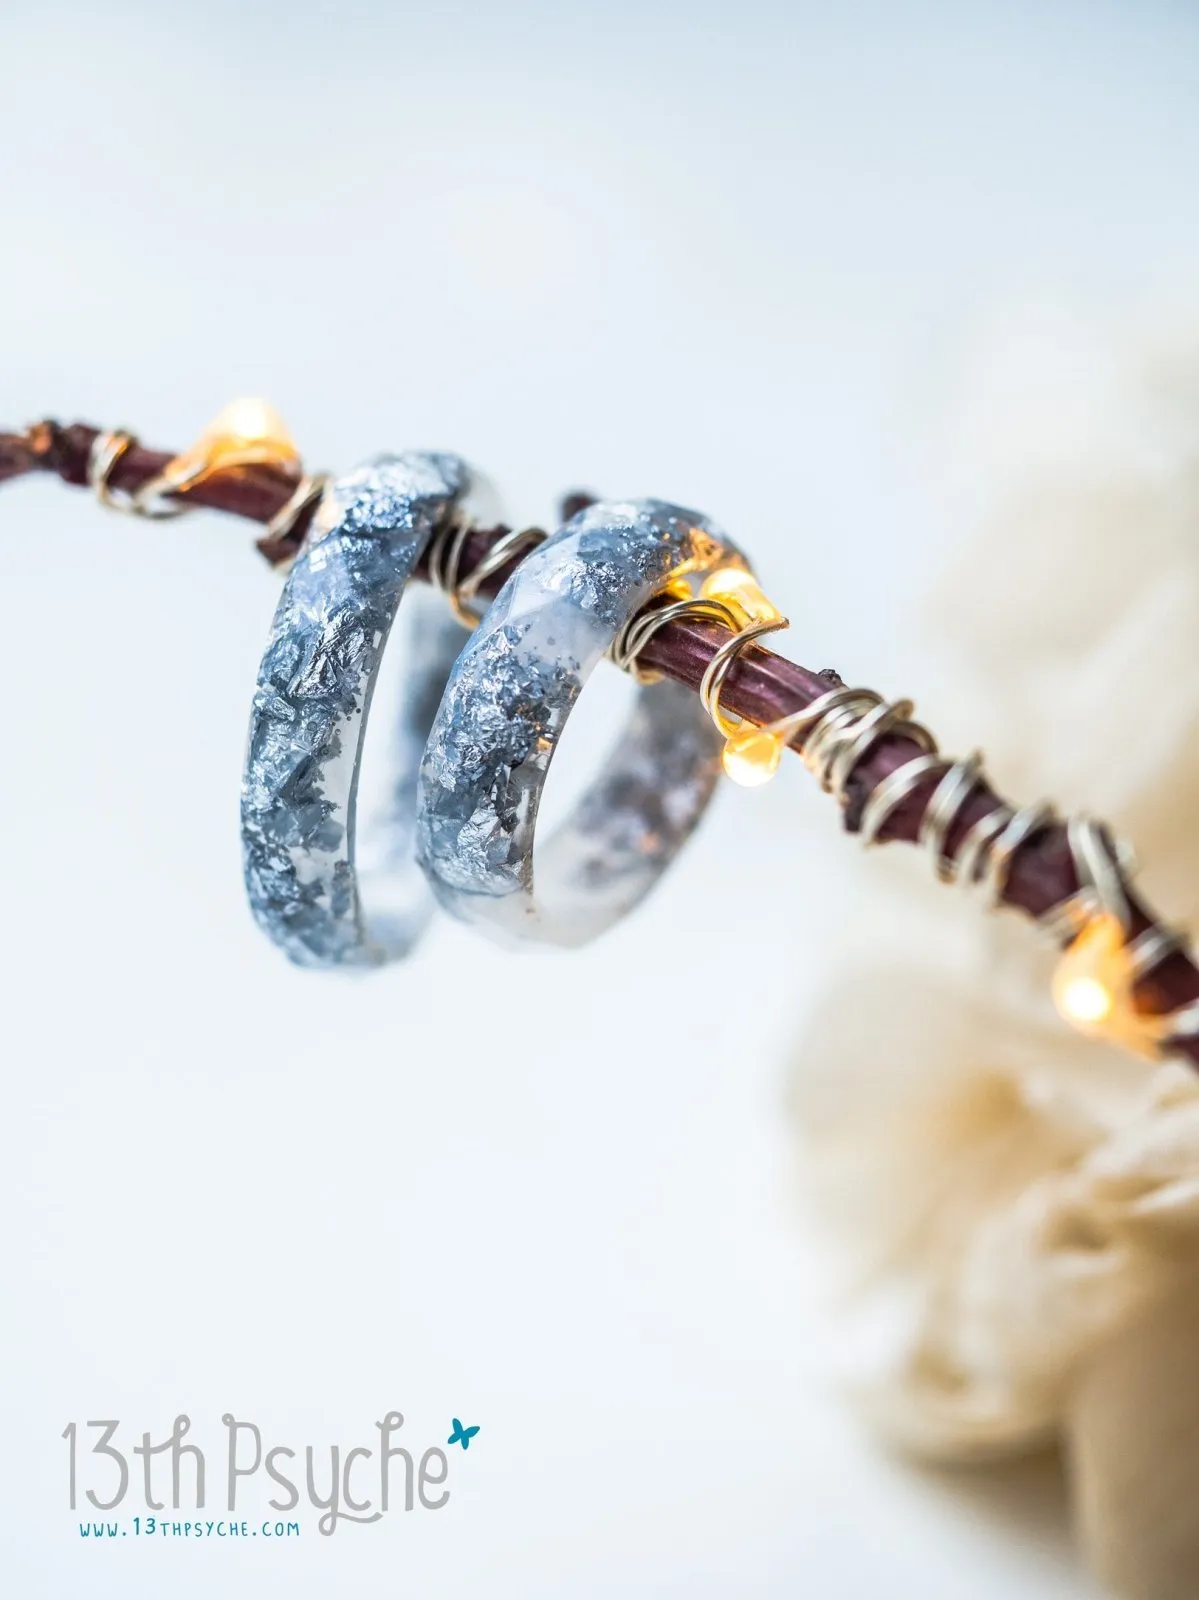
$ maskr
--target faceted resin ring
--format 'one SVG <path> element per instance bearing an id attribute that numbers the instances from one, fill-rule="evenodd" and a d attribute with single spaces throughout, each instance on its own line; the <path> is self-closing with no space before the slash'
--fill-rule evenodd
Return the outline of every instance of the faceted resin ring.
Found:
<path id="1" fill-rule="evenodd" d="M 534 868 L 534 835 L 545 779 L 564 725 L 585 681 L 631 618 L 656 594 L 668 588 L 674 593 L 718 566 L 741 565 L 739 553 L 697 513 L 657 501 L 593 504 L 528 556 L 504 586 L 452 670 L 422 763 L 417 824 L 417 854 L 441 902 L 451 913 L 496 935 L 568 946 L 583 944 L 612 925 L 649 891 L 697 823 L 717 783 L 722 741 L 696 696 L 666 681 L 639 686 L 631 719 L 601 774 L 550 838 L 539 844 Z"/>
<path id="2" fill-rule="evenodd" d="M 296 963 L 306 966 L 370 966 L 405 955 L 420 934 L 433 902 L 412 862 L 411 845 L 419 755 L 462 635 L 440 602 L 429 618 L 410 665 L 397 730 L 398 753 L 376 862 L 366 871 L 356 837 L 356 800 L 364 736 L 381 657 L 409 577 L 432 534 L 450 517 L 467 486 L 467 470 L 459 458 L 441 454 L 409 453 L 375 458 L 326 488 L 305 546 L 287 577 L 261 665 L 253 705 L 242 797 L 242 833 L 246 884 L 254 916 L 266 933 Z"/>

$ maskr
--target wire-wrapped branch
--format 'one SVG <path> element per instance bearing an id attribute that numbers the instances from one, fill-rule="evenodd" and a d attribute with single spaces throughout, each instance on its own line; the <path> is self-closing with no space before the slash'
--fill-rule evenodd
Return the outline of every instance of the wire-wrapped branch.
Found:
<path id="1" fill-rule="evenodd" d="M 952 762 L 933 759 L 927 737 L 901 719 L 869 741 L 836 787 L 847 831 L 859 833 L 872 796 L 892 794 L 880 820 L 868 818 L 868 832 L 877 840 L 928 841 L 931 807 L 943 806 Z M 994 885 L 997 899 L 1041 921 L 1077 897 L 1083 886 L 1066 824 L 1047 815 L 1010 845 Z M 754 724 L 765 725 L 788 720 L 844 685 L 836 672 L 808 670 L 756 644 L 739 651 L 720 689 L 721 706 Z M 969 877 L 986 869 L 985 852 L 975 847 L 998 836 L 1002 822 L 1029 814 L 1008 805 L 976 769 L 966 790 L 956 795 L 947 823 L 935 819 L 938 856 L 943 875 L 954 875 L 960 854 L 969 853 Z M 90 452 L 100 430 L 79 423 L 66 427 L 44 421 L 21 435 L 0 435 L 0 480 L 39 470 L 53 472 L 72 485 L 87 485 Z M 296 492 L 296 478 L 269 466 L 250 466 L 212 474 L 187 492 L 188 501 L 264 524 L 276 517 Z M 682 617 L 659 628 L 639 654 L 638 664 L 699 691 L 712 658 L 728 640 L 728 632 L 715 623 Z M 1137 1008 L 1152 1014 L 1177 1013 L 1199 998 L 1199 970 L 1184 949 L 1173 947 L 1135 983 Z M 511 529 L 473 529 L 459 548 L 463 572 L 489 568 L 477 592 L 488 599 L 498 591 L 524 552 L 517 541 L 510 560 L 497 566 L 487 563 L 488 553 Z M 116 462 L 109 481 L 115 489 L 133 492 L 162 472 L 172 455 L 133 445 Z M 284 542 L 259 546 L 272 562 L 286 561 L 302 541 L 310 511 L 294 522 Z M 1158 924 L 1133 894 L 1126 893 L 1128 934 L 1135 939 Z M 1186 1034 L 1173 1047 L 1199 1065 L 1199 1035 Z M 791 748 L 802 752 L 814 729 L 808 724 L 790 737 Z M 588 501 L 577 495 L 562 504 L 568 515 Z M 902 768 L 911 768 L 889 791 L 883 787 Z"/>
<path id="2" fill-rule="evenodd" d="M 87 488 L 91 448 L 102 430 L 81 423 L 63 427 L 50 420 L 33 425 L 24 435 L 0 434 L 0 482 L 37 470 L 55 473 L 69 484 Z M 286 504 L 296 487 L 295 477 L 269 465 L 251 465 L 204 478 L 187 491 L 188 503 L 238 515 L 265 524 Z M 107 478 L 111 488 L 130 493 L 158 477 L 174 458 L 171 452 L 151 451 L 136 443 L 119 456 Z M 282 559 L 287 552 L 281 550 L 272 559 Z M 302 536 L 303 527 L 297 526 L 297 538 Z"/>

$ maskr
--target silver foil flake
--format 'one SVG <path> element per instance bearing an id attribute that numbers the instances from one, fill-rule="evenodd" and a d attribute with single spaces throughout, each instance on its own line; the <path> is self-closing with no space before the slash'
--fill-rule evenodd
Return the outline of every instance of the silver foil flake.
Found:
<path id="1" fill-rule="evenodd" d="M 355 849 L 355 798 L 367 716 L 385 645 L 409 577 L 430 535 L 464 491 L 468 477 L 464 462 L 445 454 L 409 453 L 375 458 L 331 485 L 318 510 L 310 540 L 288 574 L 264 654 L 253 704 L 242 795 L 242 835 L 246 886 L 255 919 L 290 959 L 304 966 L 371 965 L 407 953 L 427 918 L 430 899 L 395 879 L 415 876 L 410 854 L 416 768 L 433 708 L 461 640 L 461 632 L 445 623 L 427 636 L 410 672 L 407 696 L 398 729 L 398 779 L 388 819 L 390 834 L 376 893 L 367 893 L 369 915 L 364 911 Z"/>
<path id="2" fill-rule="evenodd" d="M 496 936 L 570 945 L 585 943 L 619 919 L 650 889 L 698 822 L 718 780 L 720 739 L 696 697 L 676 684 L 641 686 L 623 737 L 601 773 L 554 835 L 537 848 L 535 887 L 534 840 L 539 805 L 548 769 L 565 722 L 587 678 L 627 620 L 673 577 L 740 559 L 734 547 L 705 519 L 680 507 L 651 500 L 593 505 L 525 559 L 498 596 L 453 668 L 421 767 L 416 851 L 444 907 Z"/>

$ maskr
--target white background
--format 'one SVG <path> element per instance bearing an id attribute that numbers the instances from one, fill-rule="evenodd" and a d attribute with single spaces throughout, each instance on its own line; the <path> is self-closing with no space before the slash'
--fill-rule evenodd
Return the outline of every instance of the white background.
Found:
<path id="1" fill-rule="evenodd" d="M 0 1564 L 21 1596 L 361 1595 L 953 1597 L 1090 1594 L 1070 1566 L 1052 1474 L 950 1483 L 889 1464 L 856 1430 L 831 1389 L 820 1346 L 812 1255 L 791 1194 L 797 1155 L 784 1111 L 787 1041 L 837 910 L 846 842 L 797 763 L 769 792 L 730 792 L 651 904 L 586 953 L 511 957 L 444 923 L 410 964 L 358 982 L 290 971 L 250 924 L 238 876 L 237 785 L 249 697 L 276 590 L 240 524 L 210 516 L 149 528 L 107 517 L 76 490 L 30 481 L 0 497 L 3 676 L 3 1431 L 0 1435 Z M 1008 306 L 1048 299 L 1105 313 L 1170 292 L 1199 266 L 1199 17 L 1185 3 L 913 6 L 458 4 L 221 4 L 0 7 L 0 420 L 11 426 L 43 414 L 138 426 L 148 443 L 183 446 L 227 397 L 261 392 L 279 403 L 313 465 L 346 465 L 375 449 L 430 445 L 462 451 L 495 477 L 514 519 L 545 520 L 559 491 L 575 484 L 682 499 L 724 520 L 793 615 L 796 658 L 896 690 L 917 594 L 953 535 L 931 489 L 929 417 L 952 408 L 956 372 L 976 331 Z M 187 1410 L 216 1470 L 222 1411 L 259 1421 L 273 1443 L 365 1444 L 393 1406 L 421 1445 L 444 1440 L 453 1413 L 483 1430 L 452 1466 L 450 1507 L 318 1538 L 310 1513 L 296 1545 L 83 1545 L 66 1504 L 65 1424 L 105 1416 L 159 1438 Z M 915 686 L 934 726 L 936 685 Z"/>

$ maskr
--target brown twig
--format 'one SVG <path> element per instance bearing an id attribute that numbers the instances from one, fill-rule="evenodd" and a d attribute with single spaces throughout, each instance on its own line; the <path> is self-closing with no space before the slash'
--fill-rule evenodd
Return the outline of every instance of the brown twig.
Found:
<path id="1" fill-rule="evenodd" d="M 751 645 L 734 664 L 721 695 L 723 707 L 758 724 L 768 723 L 800 710 L 841 680 L 831 671 L 813 672 L 760 647 Z M 1037 918 L 1073 894 L 1079 887 L 1063 824 L 1052 824 L 1039 830 L 1015 852 L 1002 896 L 1006 903 Z M 89 450 L 99 430 L 79 423 L 66 427 L 43 421 L 21 435 L 0 434 L 0 481 L 34 471 L 51 471 L 70 484 L 86 485 Z M 188 491 L 188 501 L 265 524 L 281 509 L 295 489 L 295 478 L 265 466 L 214 474 Z M 725 635 L 714 625 L 682 619 L 662 627 L 642 652 L 641 662 L 698 691 L 705 667 Z M 850 778 L 844 818 L 847 830 L 856 832 L 866 798 L 887 775 L 922 752 L 912 739 L 893 734 L 880 740 L 858 764 Z M 1181 950 L 1162 962 L 1137 985 L 1136 1002 L 1147 1013 L 1167 1013 L 1199 997 L 1199 969 Z M 890 814 L 879 838 L 913 842 L 940 774 L 933 772 Z M 149 451 L 138 445 L 122 455 L 111 474 L 112 487 L 132 492 L 169 462 L 170 453 Z M 985 784 L 978 787 L 958 813 L 945 844 L 951 858 L 974 823 L 1005 803 Z M 505 529 L 476 529 L 464 554 L 465 570 L 476 564 Z M 258 544 L 264 555 L 276 562 L 290 555 L 305 533 L 301 522 L 285 545 Z M 495 594 L 519 560 L 519 555 L 482 587 L 487 596 Z M 1152 925 L 1154 919 L 1133 900 L 1134 934 Z M 1178 1041 L 1177 1048 L 1199 1066 L 1199 1037 Z M 571 496 L 562 506 L 568 514 L 588 503 L 588 496 Z"/>

